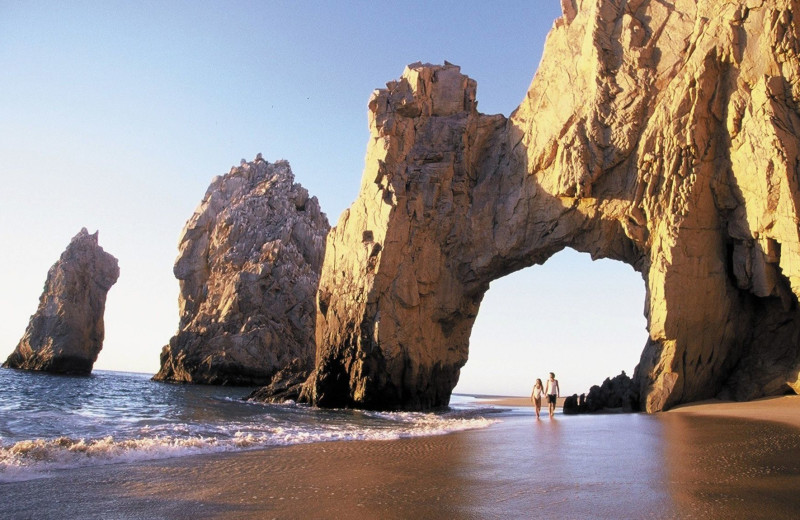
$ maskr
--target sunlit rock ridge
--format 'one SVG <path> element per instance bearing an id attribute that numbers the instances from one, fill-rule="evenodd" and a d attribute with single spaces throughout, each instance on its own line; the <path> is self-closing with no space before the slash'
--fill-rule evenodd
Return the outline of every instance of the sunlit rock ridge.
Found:
<path id="1" fill-rule="evenodd" d="M 104 311 L 108 291 L 116 282 L 120 273 L 117 259 L 98 245 L 98 231 L 90 235 L 85 227 L 72 239 L 58 260 L 49 270 L 37 310 L 31 317 L 27 329 L 14 351 L 6 360 L 4 367 L 73 375 L 89 375 L 102 348 L 105 334 L 104 323 Z"/>
<path id="2" fill-rule="evenodd" d="M 161 369 L 153 379 L 164 381 L 238 385 L 267 385 L 279 371 L 307 375 L 314 363 L 314 341 L 315 297 L 329 224 L 316 199 L 297 183 L 287 161 L 269 163 L 259 155 L 253 162 L 245 162 L 213 180 L 200 204 L 186 224 L 179 241 L 180 252 L 173 271 L 180 282 L 180 319 L 178 331 L 161 353 Z"/>
<path id="3" fill-rule="evenodd" d="M 634 376 L 643 408 L 651 413 L 682 403 L 717 396 L 747 399 L 799 390 L 800 296 L 800 247 L 798 243 L 800 65 L 796 1 L 576 1 L 562 0 L 562 14 L 548 36 L 541 63 L 523 103 L 509 118 L 477 112 L 476 83 L 452 65 L 409 65 L 400 79 L 375 92 L 369 102 L 370 137 L 360 193 L 328 237 L 318 296 L 316 366 L 302 397 L 316 405 L 370 408 L 423 409 L 447 404 L 468 355 L 469 335 L 490 281 L 545 260 L 565 247 L 630 264 L 644 277 L 649 337 Z"/>

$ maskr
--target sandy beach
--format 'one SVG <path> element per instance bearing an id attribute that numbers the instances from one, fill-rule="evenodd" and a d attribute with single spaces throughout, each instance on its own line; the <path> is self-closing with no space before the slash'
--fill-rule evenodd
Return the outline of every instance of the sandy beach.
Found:
<path id="1" fill-rule="evenodd" d="M 670 414 L 676 414 L 699 415 L 709 417 L 727 417 L 777 422 L 800 428 L 800 396 L 784 396 L 767 398 L 746 402 L 737 402 L 710 400 L 677 407 L 669 411 Z"/>
<path id="2" fill-rule="evenodd" d="M 479 396 L 478 400 L 486 404 L 508 407 L 533 407 L 533 403 L 529 397 L 509 396 Z M 557 409 L 561 409 L 565 400 L 564 396 L 557 399 Z M 547 406 L 546 400 L 543 397 L 542 402 L 542 408 L 546 410 Z"/>
<path id="3" fill-rule="evenodd" d="M 430 437 L 384 441 L 331 442 L 245 452 L 198 456 L 69 470 L 31 481 L 0 484 L 0 518 L 236 518 L 383 518 L 639 518 L 793 518 L 800 514 L 800 430 L 796 419 L 800 398 L 789 397 L 746 403 L 704 403 L 654 415 L 558 416 L 536 420 L 529 408 L 518 408 L 499 414 L 499 422 L 489 428 Z"/>

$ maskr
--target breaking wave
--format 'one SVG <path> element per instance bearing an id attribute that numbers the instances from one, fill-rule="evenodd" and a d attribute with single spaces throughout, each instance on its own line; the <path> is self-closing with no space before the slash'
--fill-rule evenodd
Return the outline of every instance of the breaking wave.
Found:
<path id="1" fill-rule="evenodd" d="M 0 419 L 6 420 L 0 426 L 0 482 L 18 481 L 46 477 L 52 471 L 90 466 L 133 462 L 200 454 L 239 451 L 317 442 L 340 441 L 384 440 L 445 434 L 462 430 L 486 428 L 498 420 L 485 417 L 494 411 L 467 406 L 438 413 L 395 412 L 391 413 L 344 410 L 321 410 L 298 405 L 265 405 L 242 403 L 239 395 L 223 395 L 231 389 L 184 386 L 180 387 L 161 385 L 135 378 L 131 381 L 114 380 L 119 396 L 97 391 L 99 403 L 87 398 L 86 388 L 81 388 L 82 406 L 55 403 L 58 411 L 46 408 L 53 402 L 45 396 L 17 400 L 15 405 L 0 405 Z M 138 391 L 120 391 L 126 384 L 139 385 Z M 74 380 L 74 384 L 85 385 L 86 381 Z M 54 384 L 64 385 L 64 380 L 56 380 Z M 57 394 L 62 397 L 64 388 L 59 388 Z"/>

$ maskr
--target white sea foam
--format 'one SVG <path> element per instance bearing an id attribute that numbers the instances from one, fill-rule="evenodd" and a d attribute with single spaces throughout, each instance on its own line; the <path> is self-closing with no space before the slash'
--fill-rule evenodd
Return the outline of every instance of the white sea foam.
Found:
<path id="1" fill-rule="evenodd" d="M 21 371 L 0 371 L 0 481 L 26 480 L 44 476 L 56 470 L 218 452 L 254 449 L 284 445 L 342 440 L 369 440 L 434 435 L 474 428 L 485 428 L 494 422 L 492 409 L 455 405 L 453 409 L 438 414 L 361 412 L 350 410 L 321 410 L 291 403 L 279 405 L 255 405 L 243 402 L 247 389 L 195 385 L 163 385 L 137 375 L 99 372 L 90 378 L 67 378 Z"/>
<path id="2" fill-rule="evenodd" d="M 389 440 L 407 437 L 438 435 L 462 430 L 485 428 L 497 421 L 478 416 L 469 417 L 414 413 L 376 413 L 364 415 L 380 420 L 380 424 L 362 425 L 352 422 L 339 420 L 330 424 L 320 421 L 306 421 L 297 425 L 290 421 L 282 421 L 278 424 L 233 423 L 201 426 L 204 434 L 196 433 L 199 427 L 187 424 L 168 424 L 141 427 L 137 436 L 130 438 L 121 438 L 110 435 L 95 439 L 61 437 L 53 439 L 36 439 L 19 441 L 9 445 L 0 442 L 0 482 L 18 481 L 46 477 L 48 473 L 56 470 L 89 466 L 141 461 L 205 453 L 221 452 L 317 442 L 352 440 Z"/>

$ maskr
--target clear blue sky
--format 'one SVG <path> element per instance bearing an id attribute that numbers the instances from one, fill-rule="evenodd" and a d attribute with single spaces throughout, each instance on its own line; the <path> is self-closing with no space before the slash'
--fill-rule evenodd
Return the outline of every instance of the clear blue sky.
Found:
<path id="1" fill-rule="evenodd" d="M 160 350 L 176 330 L 178 285 L 172 274 L 179 233 L 214 177 L 261 152 L 267 160 L 288 159 L 298 181 L 318 197 L 332 224 L 357 195 L 368 135 L 366 108 L 371 91 L 400 76 L 406 63 L 451 61 L 477 81 L 480 111 L 509 115 L 523 98 L 539 62 L 545 36 L 560 13 L 559 0 L 479 2 L 343 2 L 8 1 L 0 0 L 0 315 L 0 359 L 12 353 L 38 303 L 46 272 L 81 227 L 100 231 L 100 245 L 120 260 L 121 278 L 108 294 L 105 344 L 94 368 L 156 372 Z M 646 339 L 642 314 L 644 284 L 631 268 L 609 261 L 591 263 L 586 256 L 566 251 L 545 264 L 495 282 L 486 297 L 473 336 L 470 358 L 457 391 L 516 395 L 528 393 L 532 378 L 556 371 L 565 391 L 579 392 L 622 369 L 632 371 Z"/>

